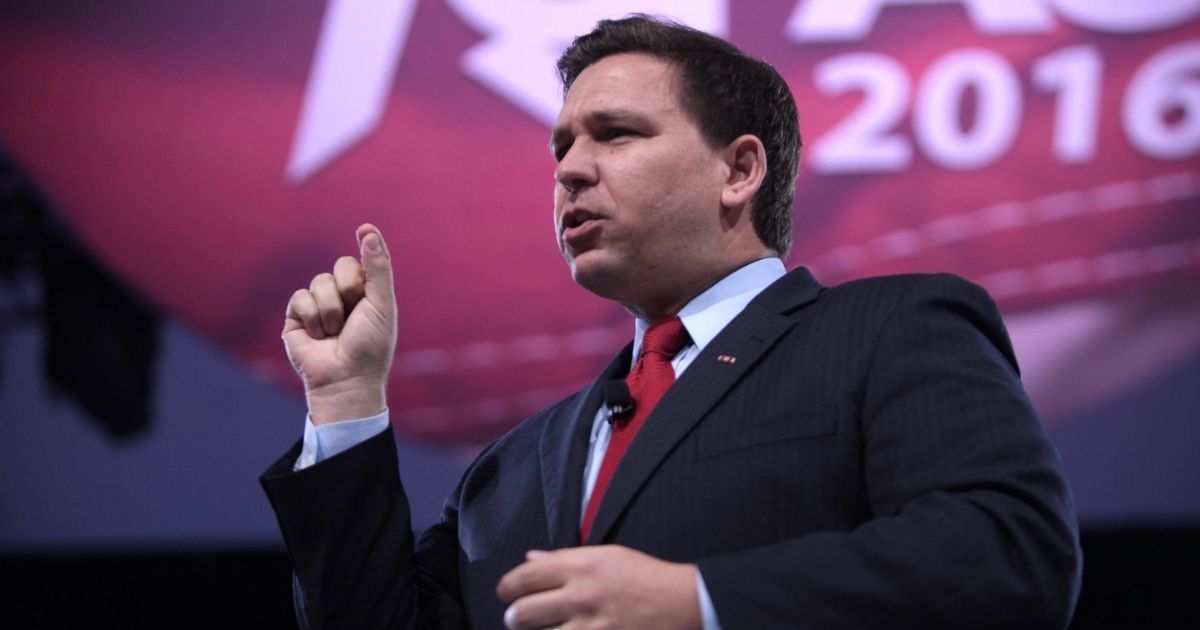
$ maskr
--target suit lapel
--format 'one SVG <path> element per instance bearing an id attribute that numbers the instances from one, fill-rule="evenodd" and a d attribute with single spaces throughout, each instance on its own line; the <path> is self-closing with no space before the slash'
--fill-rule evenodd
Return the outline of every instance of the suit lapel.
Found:
<path id="1" fill-rule="evenodd" d="M 576 402 L 562 412 L 547 419 L 540 445 L 543 492 L 551 548 L 574 546 L 579 543 L 583 477 L 589 446 L 590 434 L 597 413 L 603 402 L 605 384 L 612 380 L 623 378 L 628 371 L 632 346 L 631 342 L 609 364 L 583 395 L 576 398 Z"/>
<path id="2" fill-rule="evenodd" d="M 794 325 L 795 320 L 786 314 L 815 300 L 822 288 L 805 269 L 798 269 L 772 284 L 758 296 L 698 355 L 676 383 L 671 387 L 634 438 L 611 480 L 598 511 L 587 544 L 597 544 L 605 538 L 620 514 L 662 461 L 705 415 L 760 359 Z"/>

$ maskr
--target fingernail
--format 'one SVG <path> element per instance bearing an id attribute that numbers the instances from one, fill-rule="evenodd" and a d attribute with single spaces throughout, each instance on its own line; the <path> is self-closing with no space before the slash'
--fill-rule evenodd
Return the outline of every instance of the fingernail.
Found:
<path id="1" fill-rule="evenodd" d="M 516 622 L 515 615 L 516 617 L 515 604 L 506 608 L 503 618 L 505 626 L 510 629 L 514 627 Z"/>
<path id="2" fill-rule="evenodd" d="M 380 253 L 383 251 L 381 239 L 377 234 L 371 233 L 364 237 L 363 242 L 368 250 L 374 253 Z"/>
<path id="3" fill-rule="evenodd" d="M 527 560 L 532 560 L 543 557 L 549 555 L 549 551 L 539 550 L 528 550 L 527 553 Z"/>

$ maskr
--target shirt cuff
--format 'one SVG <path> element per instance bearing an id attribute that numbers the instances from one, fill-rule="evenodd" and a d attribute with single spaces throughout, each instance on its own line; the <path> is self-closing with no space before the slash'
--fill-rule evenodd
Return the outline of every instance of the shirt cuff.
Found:
<path id="1" fill-rule="evenodd" d="M 388 427 L 390 413 L 386 409 L 379 414 L 366 418 L 328 423 L 320 426 L 312 425 L 311 416 L 306 416 L 301 451 L 294 466 L 294 471 L 299 471 L 338 454 L 379 434 Z"/>
<path id="2" fill-rule="evenodd" d="M 697 591 L 703 630 L 722 630 L 713 604 L 708 592 L 701 573 L 697 567 L 695 572 Z"/>

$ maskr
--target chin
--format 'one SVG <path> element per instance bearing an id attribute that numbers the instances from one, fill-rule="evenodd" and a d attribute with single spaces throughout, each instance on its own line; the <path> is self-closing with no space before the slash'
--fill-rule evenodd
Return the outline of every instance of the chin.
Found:
<path id="1" fill-rule="evenodd" d="M 600 297 L 619 301 L 624 293 L 628 292 L 629 281 L 626 274 L 620 273 L 620 267 L 612 264 L 605 264 L 613 262 L 605 260 L 595 252 L 589 252 L 575 258 L 569 262 L 573 279 L 579 286 Z"/>

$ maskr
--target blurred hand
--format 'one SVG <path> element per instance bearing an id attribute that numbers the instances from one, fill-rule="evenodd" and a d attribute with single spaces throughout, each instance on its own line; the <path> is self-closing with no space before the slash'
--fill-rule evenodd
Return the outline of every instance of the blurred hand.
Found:
<path id="1" fill-rule="evenodd" d="M 670 630 L 701 628 L 701 621 L 697 593 L 695 565 L 670 563 L 625 547 L 610 545 L 581 547 L 552 551 L 528 551 L 525 562 L 502 577 L 496 591 L 502 601 L 511 603 L 505 615 L 505 625 L 511 630 L 614 628 Z"/>
<path id="2" fill-rule="evenodd" d="M 309 288 L 297 290 L 288 303 L 282 336 L 289 359 L 303 381 L 311 419 L 317 425 L 379 414 L 386 408 L 386 383 L 396 343 L 396 311 L 390 255 L 378 229 L 365 223 L 356 230 L 362 261 L 348 256 L 337 259 L 332 273 L 322 273 L 312 279 Z"/>

